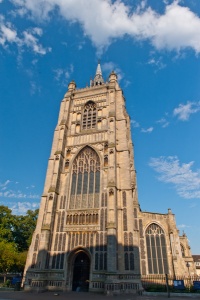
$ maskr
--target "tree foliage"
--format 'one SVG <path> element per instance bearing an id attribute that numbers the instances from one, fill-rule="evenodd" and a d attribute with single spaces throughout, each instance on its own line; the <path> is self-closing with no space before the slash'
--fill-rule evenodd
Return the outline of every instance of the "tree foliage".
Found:
<path id="1" fill-rule="evenodd" d="M 6 275 L 7 272 L 13 271 L 22 272 L 25 264 L 27 253 L 28 248 L 30 244 L 33 232 L 34 232 L 38 215 L 38 209 L 34 210 L 28 210 L 26 215 L 13 215 L 11 210 L 6 206 L 1 205 L 0 208 L 0 271 Z"/>
<path id="2" fill-rule="evenodd" d="M 1 240 L 3 241 L 0 241 L 0 272 L 4 274 L 4 283 L 6 280 L 6 274 L 14 269 L 16 265 L 17 253 L 17 251 L 15 245 L 12 243 L 6 242 L 5 240 Z"/>
<path id="3" fill-rule="evenodd" d="M 1 205 L 0 208 L 0 241 L 3 240 L 7 240 L 5 241 L 12 242 L 13 240 L 13 226 L 15 217 L 12 215 L 12 211 L 8 207 Z"/>
<path id="4" fill-rule="evenodd" d="M 32 235 L 35 228 L 38 214 L 38 209 L 34 211 L 30 210 L 28 210 L 25 216 L 21 215 L 19 216 L 15 216 L 15 220 L 14 224 L 13 233 L 14 240 L 16 244 L 19 251 L 23 251 L 27 250 L 31 242 Z"/>
<path id="5" fill-rule="evenodd" d="M 0 241 L 0 272 L 6 273 L 12 270 L 12 269 L 15 264 L 17 256 L 17 251 L 15 246 L 13 243 L 9 243 L 5 241 Z"/>

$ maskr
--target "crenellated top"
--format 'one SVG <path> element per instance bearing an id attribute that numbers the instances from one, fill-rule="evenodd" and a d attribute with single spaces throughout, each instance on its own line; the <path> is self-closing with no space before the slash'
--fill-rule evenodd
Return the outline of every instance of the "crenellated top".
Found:
<path id="1" fill-rule="evenodd" d="M 89 87 L 87 86 L 83 88 L 77 88 L 75 81 L 73 79 L 68 85 L 68 90 L 64 97 L 66 97 L 72 93 L 76 90 L 76 92 L 90 90 L 88 89 L 93 88 L 94 90 L 95 86 L 97 89 L 102 87 L 102 86 L 106 88 L 107 86 L 107 89 L 110 84 L 113 88 L 113 84 L 117 83 L 117 74 L 113 71 L 110 73 L 108 82 L 104 82 L 104 80 L 102 74 L 100 63 L 98 63 L 94 80 L 92 78 L 90 81 L 90 85 Z"/>

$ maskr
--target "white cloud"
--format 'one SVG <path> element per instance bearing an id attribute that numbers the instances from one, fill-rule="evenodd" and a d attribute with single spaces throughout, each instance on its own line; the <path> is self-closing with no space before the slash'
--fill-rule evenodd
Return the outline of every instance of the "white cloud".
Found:
<path id="1" fill-rule="evenodd" d="M 132 119 L 131 118 L 130 124 L 131 122 L 132 127 L 136 128 L 140 127 L 140 124 L 136 121 Z"/>
<path id="2" fill-rule="evenodd" d="M 150 127 L 146 129 L 142 128 L 141 131 L 141 132 L 146 133 L 150 133 L 155 129 L 152 127 Z"/>
<path id="3" fill-rule="evenodd" d="M 8 180 L 7 179 L 4 183 L 0 183 L 0 197 L 5 198 L 23 199 L 38 199 L 40 198 L 39 195 L 30 193 L 29 194 L 25 193 L 20 190 L 15 190 L 15 188 L 9 186 L 12 185 L 12 181 Z M 28 188 L 32 189 L 35 187 L 32 185 Z M 13 183 L 15 184 L 15 185 L 19 183 L 17 182 Z"/>
<path id="4" fill-rule="evenodd" d="M 71 65 L 67 68 L 66 69 L 60 68 L 54 70 L 55 76 L 55 80 L 59 82 L 61 85 L 65 86 L 69 83 L 67 82 L 74 70 L 74 68 L 73 64 L 69 64 Z"/>
<path id="5" fill-rule="evenodd" d="M 200 102 L 192 102 L 188 101 L 187 104 L 179 104 L 179 106 L 173 110 L 173 115 L 178 117 L 179 120 L 183 121 L 187 121 L 189 119 L 190 115 L 198 112 L 199 110 L 200 112 Z"/>
<path id="6" fill-rule="evenodd" d="M 44 48 L 40 43 L 39 45 L 38 38 L 35 36 L 41 36 L 42 34 L 42 30 L 39 28 L 32 28 L 34 29 L 30 29 L 23 32 L 23 42 L 22 40 L 23 45 L 25 45 L 33 50 L 33 52 L 44 55 L 46 53 L 51 51 L 51 48 Z"/>
<path id="7" fill-rule="evenodd" d="M 160 70 L 166 67 L 166 64 L 163 63 L 162 58 L 162 57 L 157 58 L 153 57 L 152 58 L 151 57 L 147 63 L 148 64 L 156 67 L 157 70 Z"/>
<path id="8" fill-rule="evenodd" d="M 56 7 L 62 17 L 71 22 L 79 22 L 86 36 L 90 38 L 95 46 L 99 49 L 108 46 L 114 40 L 118 38 L 123 38 L 126 34 L 137 40 L 149 40 L 154 47 L 159 50 L 163 49 L 179 51 L 186 48 L 192 48 L 196 53 L 200 53 L 200 18 L 186 6 L 181 6 L 177 0 L 170 4 L 165 2 L 166 7 L 163 14 L 158 13 L 146 5 L 146 1 L 141 1 L 142 5 L 138 6 L 134 12 L 131 11 L 131 7 L 124 4 L 122 0 L 115 1 L 105 0 L 89 0 L 85 1 L 79 0 L 45 0 L 10 0 L 16 5 L 16 9 L 23 9 L 23 13 L 27 13 L 38 20 L 50 20 L 51 13 Z"/>
<path id="9" fill-rule="evenodd" d="M 177 227 L 182 229 L 191 227 L 185 224 L 181 224 L 177 226 Z"/>
<path id="10" fill-rule="evenodd" d="M 121 69 L 114 63 L 110 61 L 111 62 L 109 62 L 102 64 L 102 70 L 110 74 L 113 70 L 117 75 L 118 79 L 119 82 L 124 76 L 124 75 Z"/>
<path id="11" fill-rule="evenodd" d="M 38 91 L 38 94 L 41 90 L 39 85 L 35 82 L 31 80 L 30 83 L 30 94 L 33 95 L 37 93 Z"/>
<path id="12" fill-rule="evenodd" d="M 39 42 L 38 37 L 41 37 L 43 33 L 41 28 L 36 27 L 23 31 L 21 35 L 19 35 L 17 31 L 14 27 L 10 22 L 6 22 L 4 17 L 0 14 L 0 45 L 1 45 L 5 48 L 6 48 L 11 44 L 15 44 L 19 49 L 26 47 L 30 48 L 34 53 L 43 55 L 51 51 L 51 48 L 44 48 Z"/>
<path id="13" fill-rule="evenodd" d="M 32 193 L 28 194 L 24 193 L 20 190 L 15 191 L 15 190 L 10 189 L 8 190 L 6 189 L 5 191 L 1 189 L 0 193 L 0 197 L 8 198 L 21 199 L 21 198 L 24 199 L 38 199 L 40 198 L 39 195 L 35 194 L 30 194 Z"/>
<path id="14" fill-rule="evenodd" d="M 4 18 L 1 14 L 0 17 L 0 45 L 5 46 L 6 46 L 6 43 L 18 43 L 19 41 L 18 36 L 17 38 L 17 33 L 16 31 L 10 22 L 5 22 Z"/>
<path id="15" fill-rule="evenodd" d="M 5 26 L 4 24 L 1 25 L 2 41 L 3 45 L 6 41 L 11 42 L 15 42 L 17 39 L 17 34 L 15 30 L 13 29 L 11 29 L 11 27 L 10 23 L 8 23 L 8 26 Z M 10 26 L 10 29 L 9 27 L 7 27 Z"/>
<path id="16" fill-rule="evenodd" d="M 176 190 L 179 196 L 189 199 L 192 198 L 200 198 L 200 175 L 199 171 L 194 172 L 192 169 L 194 162 L 184 163 L 181 164 L 177 156 L 173 156 L 163 157 L 162 156 L 157 158 L 151 158 L 149 165 L 156 171 L 159 175 L 158 179 L 163 182 L 172 184 Z"/>
<path id="17" fill-rule="evenodd" d="M 6 180 L 4 183 L 0 183 L 0 189 L 2 187 L 6 187 L 11 181 L 10 180 Z"/>
<path id="18" fill-rule="evenodd" d="M 168 123 L 170 122 L 165 119 L 167 118 L 162 118 L 156 122 L 158 123 L 163 127 L 161 128 L 165 128 L 168 127 L 170 123 Z"/>
<path id="19" fill-rule="evenodd" d="M 11 209 L 13 214 L 18 215 L 25 215 L 28 209 L 29 210 L 34 210 L 38 208 L 39 207 L 39 203 L 35 202 L 37 203 L 23 202 L 18 202 L 14 204 L 12 203 L 11 202 L 9 206 Z"/>

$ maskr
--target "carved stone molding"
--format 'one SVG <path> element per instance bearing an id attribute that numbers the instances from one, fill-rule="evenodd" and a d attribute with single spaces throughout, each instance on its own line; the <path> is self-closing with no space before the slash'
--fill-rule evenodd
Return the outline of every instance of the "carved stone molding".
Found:
<path id="1" fill-rule="evenodd" d="M 114 194 L 114 189 L 110 188 L 112 189 L 109 189 L 109 196 L 115 195 Z"/>

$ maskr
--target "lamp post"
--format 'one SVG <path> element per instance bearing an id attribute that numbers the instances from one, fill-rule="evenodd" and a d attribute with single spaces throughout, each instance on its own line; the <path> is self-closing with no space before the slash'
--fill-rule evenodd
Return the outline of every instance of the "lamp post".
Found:
<path id="1" fill-rule="evenodd" d="M 189 292 L 190 290 L 191 280 L 190 276 L 190 272 L 189 267 L 190 269 L 190 263 L 188 262 L 186 262 L 186 266 L 188 269 L 189 283 Z"/>
<path id="2" fill-rule="evenodd" d="M 189 267 L 190 269 L 190 263 L 188 262 L 186 262 L 186 266 L 188 269 L 188 273 L 190 278 L 190 272 Z"/>

